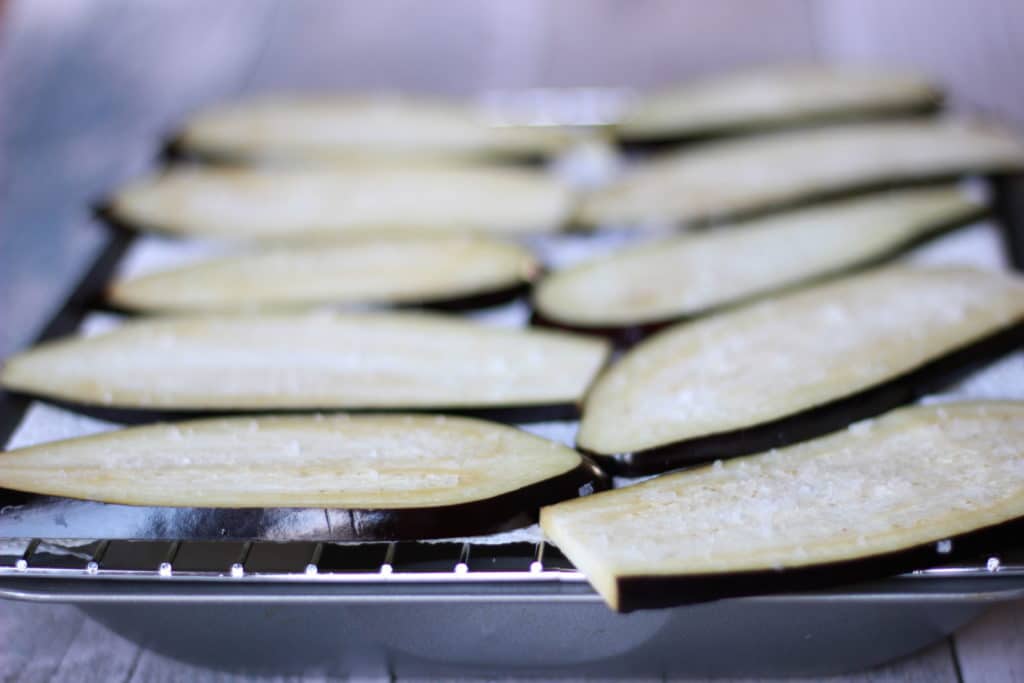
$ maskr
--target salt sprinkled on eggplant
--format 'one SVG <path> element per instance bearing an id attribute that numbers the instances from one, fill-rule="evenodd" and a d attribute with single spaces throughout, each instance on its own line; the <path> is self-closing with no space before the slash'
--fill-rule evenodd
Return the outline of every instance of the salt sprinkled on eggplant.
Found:
<path id="1" fill-rule="evenodd" d="M 1024 283 L 1008 275 L 952 268 L 925 269 L 893 267 L 800 291 L 667 330 L 634 348 L 599 378 L 588 393 L 578 437 L 579 447 L 627 473 L 651 473 L 696 461 L 746 453 L 799 440 L 785 435 L 802 429 L 781 423 L 792 416 L 794 426 L 803 413 L 849 399 L 846 422 L 818 432 L 830 431 L 913 399 L 917 388 L 978 361 L 996 357 L 1018 344 L 1024 323 Z M 889 382 L 897 389 L 874 402 L 853 399 L 858 393 L 885 388 Z M 937 369 L 912 381 L 903 377 L 935 363 Z M 830 312 L 840 305 L 855 325 L 840 321 Z M 764 425 L 765 440 L 758 442 L 749 433 Z M 732 453 L 726 444 L 733 433 L 738 434 Z M 707 439 L 707 453 L 700 451 L 699 439 Z M 978 359 L 967 356 L 976 345 Z"/>
<path id="2" fill-rule="evenodd" d="M 756 455 L 725 463 L 721 470 L 711 467 L 680 472 L 620 490 L 544 509 L 541 526 L 615 607 L 658 606 L 694 598 L 688 586 L 711 585 L 710 575 L 751 575 L 746 591 L 754 594 L 770 588 L 774 577 L 761 572 L 783 568 L 788 572 L 821 566 L 826 573 L 832 564 L 901 552 L 1024 517 L 1024 402 L 909 407 L 876 419 L 871 433 L 858 435 L 848 430 L 779 451 L 777 461 Z M 648 579 L 664 587 L 660 597 L 642 590 Z M 601 529 L 602 542 L 592 544 L 588 536 L 593 529 Z"/>

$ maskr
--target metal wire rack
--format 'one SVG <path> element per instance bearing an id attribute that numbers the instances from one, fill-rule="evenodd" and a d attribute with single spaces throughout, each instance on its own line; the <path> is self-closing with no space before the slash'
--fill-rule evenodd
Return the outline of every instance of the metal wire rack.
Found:
<path id="1" fill-rule="evenodd" d="M 585 579 L 555 546 L 543 542 L 500 544 L 393 542 L 362 544 L 340 544 L 319 542 L 215 541 L 165 541 L 20 539 L 6 542 L 0 550 L 0 577 L 13 575 L 80 578 L 87 577 L 193 581 L 198 580 L 319 581 L 347 583 L 377 583 L 430 582 L 462 584 L 476 582 L 568 582 L 585 584 Z M 921 577 L 972 577 L 993 574 L 1024 576 L 1024 548 L 995 554 L 983 554 L 970 561 L 943 564 L 902 575 L 898 579 Z M 951 552 L 951 541 L 942 541 L 935 545 L 939 554 Z"/>

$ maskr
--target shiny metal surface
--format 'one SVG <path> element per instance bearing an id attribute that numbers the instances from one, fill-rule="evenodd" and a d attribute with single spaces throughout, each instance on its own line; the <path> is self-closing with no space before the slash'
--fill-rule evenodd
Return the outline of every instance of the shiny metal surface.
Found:
<path id="1" fill-rule="evenodd" d="M 47 595 L 46 580 L 60 580 L 60 587 L 53 588 L 55 596 L 71 585 L 100 601 L 104 598 L 104 581 L 131 582 L 138 586 L 161 586 L 160 592 L 141 591 L 143 596 L 184 598 L 198 586 L 230 586 L 224 594 L 247 588 L 247 595 L 258 596 L 268 585 L 289 586 L 297 597 L 306 589 L 311 595 L 362 596 L 385 601 L 396 595 L 432 595 L 456 600 L 503 593 L 516 595 L 519 600 L 550 600 L 570 595 L 599 601 L 584 577 L 555 547 L 543 542 L 499 544 L 397 542 L 365 544 L 243 542 L 8 539 L 0 547 L 0 581 L 9 587 L 31 584 L 41 597 Z M 1018 549 L 997 555 L 981 554 L 976 559 L 925 569 L 860 586 L 806 594 L 862 599 L 866 596 L 961 593 L 999 579 L 998 590 L 1024 590 L 1024 550 Z M 937 543 L 938 552 L 948 541 Z"/>
<path id="2" fill-rule="evenodd" d="M 297 672 L 316 666 L 358 674 L 363 668 L 437 680 L 462 676 L 569 677 L 618 677 L 794 675 L 815 676 L 860 669 L 906 655 L 950 633 L 989 606 L 1024 595 L 1019 577 L 1015 588 L 971 585 L 948 591 L 885 590 L 748 598 L 622 615 L 611 612 L 584 584 L 537 583 L 525 595 L 482 585 L 460 587 L 451 595 L 324 584 L 272 584 L 200 585 L 165 592 L 153 583 L 47 580 L 45 594 L 25 585 L 15 594 L 8 581 L 0 580 L 4 596 L 70 602 L 118 633 L 160 653 L 180 659 L 249 674 Z"/>
<path id="3" fill-rule="evenodd" d="M 986 558 L 952 576 L 917 573 L 835 590 L 733 599 L 624 615 L 613 613 L 555 549 L 543 545 L 475 546 L 465 543 L 389 543 L 372 547 L 319 544 L 40 541 L 26 538 L 0 547 L 0 598 L 74 604 L 116 632 L 174 658 L 251 674 L 307 670 L 312 664 L 350 672 L 385 668 L 395 674 L 432 678 L 511 675 L 519 677 L 590 676 L 606 677 L 785 675 L 814 676 L 867 667 L 904 655 L 948 634 L 991 605 L 1024 597 L 1024 564 L 1002 562 L 996 570 Z"/>

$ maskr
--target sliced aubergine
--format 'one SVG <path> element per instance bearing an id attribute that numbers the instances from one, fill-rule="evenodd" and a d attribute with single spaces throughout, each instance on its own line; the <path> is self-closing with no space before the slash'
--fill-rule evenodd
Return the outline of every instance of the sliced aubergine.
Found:
<path id="1" fill-rule="evenodd" d="M 103 216 L 115 225 L 126 228 L 223 239 L 254 240 L 321 240 L 357 234 L 393 232 L 427 235 L 466 232 L 522 233 L 558 231 L 568 217 L 571 201 L 569 189 L 545 172 L 516 169 L 485 168 L 373 166 L 302 170 L 178 167 L 120 189 L 103 209 Z"/>
<path id="2" fill-rule="evenodd" d="M 627 108 L 615 129 L 618 138 L 629 144 L 637 144 L 704 139 L 716 136 L 824 122 L 926 113 L 938 109 L 942 95 L 936 87 L 920 77 L 911 74 L 805 65 L 762 69 L 699 80 L 640 97 Z"/>
<path id="3" fill-rule="evenodd" d="M 507 426 L 464 418 L 432 416 L 357 416 L 335 415 L 212 419 L 146 426 L 33 446 L 0 454 L 0 486 L 21 491 L 129 505 L 212 508 L 324 508 L 349 511 L 350 523 L 332 525 L 333 537 L 363 540 L 423 538 L 485 534 L 534 523 L 539 507 L 608 487 L 598 467 L 568 448 Z"/>
<path id="4" fill-rule="evenodd" d="M 595 225 L 623 225 L 653 223 L 697 224 L 776 210 L 805 202 L 862 191 L 966 174 L 1006 172 L 1024 170 L 1024 144 L 1016 135 L 998 127 L 971 122 L 938 121 L 934 122 L 894 122 L 836 126 L 714 142 L 638 165 L 616 182 L 587 196 L 579 211 L 579 221 Z"/>
<path id="5" fill-rule="evenodd" d="M 953 539 L 943 550 L 964 551 L 981 536 L 990 542 L 1024 515 L 1024 403 L 989 402 L 905 408 L 826 437 L 780 450 L 656 478 L 647 482 L 541 510 L 541 527 L 591 582 L 612 608 L 621 611 L 660 607 L 730 596 L 816 588 L 871 579 L 932 565 L 943 559 L 936 542 Z"/>
<path id="6" fill-rule="evenodd" d="M 664 330 L 633 348 L 595 382 L 585 401 L 577 445 L 610 469 L 626 474 L 656 473 L 702 461 L 747 454 L 815 437 L 912 401 L 923 392 L 1024 344 L 1024 282 L 1008 275 L 963 269 L 893 267 L 813 287 Z"/>
<path id="7" fill-rule="evenodd" d="M 903 190 L 832 202 L 731 227 L 655 241 L 551 274 L 540 282 L 534 290 L 535 319 L 544 324 L 587 332 L 604 333 L 624 344 L 677 320 L 692 318 L 753 297 L 817 279 L 873 265 L 896 256 L 923 241 L 984 216 L 986 208 L 951 185 L 938 188 Z"/>
<path id="8" fill-rule="evenodd" d="M 493 240 L 457 237 L 411 238 L 400 239 L 371 238 L 330 245 L 271 249 L 207 261 L 199 264 L 115 281 L 108 291 L 108 302 L 124 310 L 189 312 L 306 307 L 324 304 L 410 306 L 455 309 L 476 308 L 505 302 L 523 294 L 540 267 L 528 250 L 516 245 Z"/>
<path id="9" fill-rule="evenodd" d="M 0 383 L 8 389 L 79 405 L 130 410 L 104 414 L 129 422 L 136 411 L 209 412 L 329 409 L 445 409 L 546 416 L 574 411 L 595 374 L 603 366 L 609 351 L 605 343 L 564 333 L 492 327 L 447 316 L 412 313 L 321 313 L 174 317 L 129 322 L 106 334 L 47 342 L 10 358 L 0 374 Z"/>
<path id="10" fill-rule="evenodd" d="M 174 152 L 212 160 L 252 162 L 311 162 L 355 159 L 392 158 L 397 160 L 426 159 L 528 159 L 549 156 L 566 148 L 572 139 L 564 130 L 554 127 L 499 125 L 479 107 L 429 99 L 379 95 L 364 97 L 325 96 L 317 97 L 280 97 L 229 103 L 200 112 L 191 118 L 174 141 Z"/>

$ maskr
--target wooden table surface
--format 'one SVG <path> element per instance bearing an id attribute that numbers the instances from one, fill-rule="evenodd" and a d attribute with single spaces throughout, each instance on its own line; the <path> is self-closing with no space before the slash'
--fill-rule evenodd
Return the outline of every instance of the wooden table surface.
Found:
<path id="1" fill-rule="evenodd" d="M 224 0 L 216 3 L 43 0 L 6 4 L 0 30 L 0 357 L 29 341 L 92 258 L 104 235 L 90 217 L 88 204 L 120 182 L 146 171 L 154 162 L 155 144 L 185 113 L 203 103 L 260 90 L 302 87 L 397 85 L 461 93 L 486 87 L 527 87 L 539 73 L 567 84 L 596 82 L 586 69 L 599 68 L 619 83 L 647 83 L 757 60 L 807 59 L 819 54 L 808 28 L 809 0 L 774 0 L 740 6 L 739 0 L 719 3 L 672 3 L 656 0 L 626 3 L 458 2 L 439 4 L 397 0 L 379 3 L 307 2 L 283 5 L 266 0 Z M 231 676 L 187 666 L 140 648 L 67 606 L 0 602 L 0 677 L 9 681 L 87 681 L 234 680 Z M 927 651 L 886 668 L 836 679 L 844 681 L 1024 681 L 1024 604 L 1003 606 Z M 638 37 L 614 55 L 593 45 L 607 45 L 617 29 Z M 660 58 L 657 49 L 678 44 L 689 50 L 683 63 Z M 685 18 L 691 40 L 679 40 L 673 19 Z M 714 33 L 742 13 L 746 23 Z M 590 44 L 575 28 L 589 30 Z"/>

